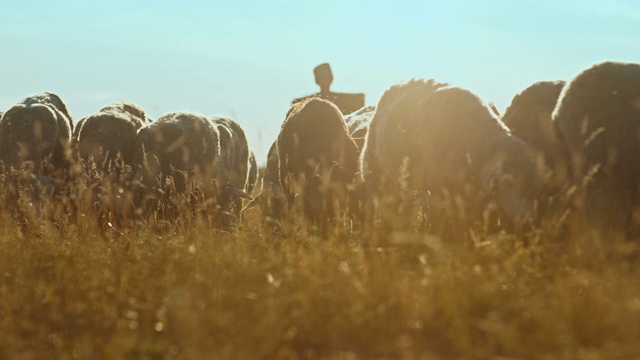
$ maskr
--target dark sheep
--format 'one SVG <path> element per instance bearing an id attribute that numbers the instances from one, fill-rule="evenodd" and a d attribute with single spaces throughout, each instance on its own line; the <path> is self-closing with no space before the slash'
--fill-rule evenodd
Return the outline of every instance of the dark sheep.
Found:
<path id="1" fill-rule="evenodd" d="M 44 206 L 52 196 L 56 196 L 64 206 L 68 205 L 68 199 L 61 195 L 66 191 L 65 181 L 67 178 L 70 158 L 69 143 L 71 128 L 66 107 L 57 95 L 46 93 L 26 98 L 12 107 L 0 117 L 0 163 L 3 171 L 2 182 L 3 193 L 2 200 L 9 211 L 21 219 L 33 215 L 39 217 L 44 214 Z"/>
<path id="2" fill-rule="evenodd" d="M 255 188 L 258 178 L 258 171 L 259 171 L 256 159 L 255 154 L 252 149 L 249 149 L 249 170 L 246 184 L 245 185 L 245 189 L 247 193 L 252 194 Z"/>
<path id="3" fill-rule="evenodd" d="M 247 206 L 241 209 L 241 220 L 243 217 L 243 211 L 252 207 L 257 204 L 256 199 L 252 197 L 256 185 L 258 180 L 258 168 L 255 155 L 252 149 L 249 147 L 249 165 L 247 179 L 244 187 L 245 191 L 245 198 L 251 198 Z"/>
<path id="4" fill-rule="evenodd" d="M 186 192 L 192 185 L 199 186 L 208 198 L 215 198 L 217 194 L 217 185 L 212 181 L 219 177 L 220 147 L 219 132 L 212 122 L 201 116 L 190 113 L 171 113 L 161 117 L 155 122 L 140 129 L 135 142 L 133 163 L 135 172 L 137 170 L 136 180 L 140 180 L 144 186 L 155 194 L 159 191 L 167 195 L 172 187 L 179 194 Z"/>
<path id="5" fill-rule="evenodd" d="M 109 103 L 99 110 L 98 113 L 107 112 L 115 112 L 121 114 L 127 114 L 137 127 L 140 128 L 154 121 L 150 118 L 149 118 L 142 108 L 135 104 L 124 100 Z M 73 135 L 73 142 L 76 142 L 83 126 L 88 117 L 84 117 L 75 124 Z"/>
<path id="6" fill-rule="evenodd" d="M 0 158 L 7 170 L 12 167 L 23 170 L 25 163 L 31 172 L 41 175 L 62 178 L 67 164 L 66 160 L 72 129 L 72 124 L 67 116 L 68 112 L 64 104 L 56 94 L 45 93 L 27 98 L 10 108 L 2 117 L 0 123 Z"/>
<path id="7" fill-rule="evenodd" d="M 640 65 L 635 63 L 604 62 L 595 65 L 581 72 L 567 84 L 563 90 L 553 115 L 553 124 L 557 136 L 565 141 L 572 157 L 575 183 L 581 191 L 576 203 L 578 209 L 584 210 L 585 220 L 595 236 L 604 239 L 621 236 L 638 236 L 640 224 L 633 220 L 640 209 L 640 193 L 639 189 L 640 173 Z"/>
<path id="8" fill-rule="evenodd" d="M 131 119 L 136 125 L 139 128 L 151 123 L 152 119 L 149 118 L 144 110 L 136 104 L 123 100 L 109 103 L 99 110 L 99 112 L 107 112 L 124 113 L 130 115 Z"/>
<path id="9" fill-rule="evenodd" d="M 135 173 L 134 181 L 142 185 L 144 194 L 141 208 L 145 211 L 157 211 L 159 216 L 165 218 L 177 215 L 181 199 L 188 196 L 191 206 L 197 205 L 216 220 L 219 226 L 227 228 L 233 225 L 234 219 L 232 211 L 232 203 L 228 197 L 237 198 L 238 195 L 229 175 L 221 164 L 220 134 L 215 124 L 210 120 L 202 116 L 190 113 L 171 113 L 161 117 L 155 122 L 140 129 L 135 142 L 133 163 Z"/>
<path id="10" fill-rule="evenodd" d="M 38 94 L 28 97 L 21 102 L 28 106 L 35 104 L 43 104 L 48 105 L 56 109 L 62 113 L 66 118 L 66 120 L 71 131 L 73 134 L 74 128 L 74 123 L 73 118 L 71 114 L 68 110 L 65 104 L 59 96 L 53 93 L 47 92 L 43 92 L 45 93 Z"/>
<path id="11" fill-rule="evenodd" d="M 261 211 L 264 227 L 270 232 L 275 233 L 280 232 L 282 224 L 288 209 L 287 204 L 287 198 L 281 185 L 279 163 L 280 163 L 277 143 L 276 139 L 272 144 L 268 152 L 266 164 L 261 179 L 260 192 L 247 207 L 248 208 L 258 205 Z"/>
<path id="12" fill-rule="evenodd" d="M 224 117 L 213 116 L 212 121 L 217 127 L 220 134 L 221 157 L 223 166 L 226 168 L 234 184 L 237 188 L 244 189 L 247 181 L 249 169 L 249 147 L 247 139 L 243 129 L 238 123 L 231 119 Z"/>
<path id="13" fill-rule="evenodd" d="M 143 111 L 137 105 L 124 101 L 109 103 L 96 113 L 84 118 L 78 123 L 74 132 L 73 146 L 78 156 L 82 160 L 74 170 L 73 174 L 78 174 L 83 179 L 82 183 L 91 189 L 92 196 L 84 199 L 90 202 L 97 214 L 98 222 L 102 227 L 109 223 L 123 225 L 123 220 L 132 218 L 134 209 L 131 208 L 134 195 L 131 191 L 123 191 L 130 189 L 131 168 L 133 160 L 134 145 L 138 129 L 151 122 Z M 80 195 L 76 199 L 83 199 Z"/>
<path id="14" fill-rule="evenodd" d="M 431 223 L 431 231 L 438 235 L 461 229 L 482 220 L 484 211 L 491 202 L 495 202 L 514 224 L 525 223 L 532 213 L 536 190 L 536 166 L 531 152 L 523 141 L 513 136 L 477 96 L 468 91 L 431 80 L 412 80 L 405 83 L 396 84 L 386 91 L 380 100 L 370 127 L 362 157 L 362 176 L 371 197 L 368 208 L 369 231 L 373 231 L 374 214 L 379 214 L 384 225 L 378 235 L 389 231 L 406 231 L 411 228 L 420 207 L 429 207 L 428 215 Z"/>
<path id="15" fill-rule="evenodd" d="M 348 185 L 353 182 L 358 166 L 358 147 L 350 136 L 340 110 L 330 102 L 316 98 L 311 98 L 296 104 L 291 108 L 282 126 L 277 142 L 281 184 L 290 204 L 296 203 L 296 208 L 302 208 L 304 214 L 313 227 L 319 229 L 321 234 L 327 234 L 329 223 L 341 215 L 338 212 L 342 206 L 338 202 L 348 194 Z"/>
<path id="16" fill-rule="evenodd" d="M 541 168 L 545 168 L 543 176 L 545 185 L 545 190 L 542 194 L 541 202 L 546 202 L 550 196 L 556 194 L 564 187 L 572 173 L 569 152 L 566 144 L 556 138 L 553 133 L 551 123 L 551 116 L 564 85 L 565 81 L 542 81 L 534 84 L 515 96 L 502 117 L 504 124 L 510 129 L 511 133 L 524 141 L 532 150 Z"/>
<path id="17" fill-rule="evenodd" d="M 250 163 L 250 148 L 244 131 L 238 123 L 230 118 L 215 116 L 210 118 L 217 127 L 220 138 L 221 165 L 229 176 L 231 180 L 235 194 L 225 194 L 226 198 L 231 202 L 231 210 L 235 218 L 240 218 L 240 214 L 243 207 L 241 198 L 251 199 L 247 187 L 249 177 Z"/>
<path id="18" fill-rule="evenodd" d="M 80 119 L 74 126 L 72 134 L 72 141 L 71 139 L 72 144 L 76 144 L 79 136 L 79 134 L 87 118 L 88 117 L 83 117 L 85 118 Z"/>
<path id="19" fill-rule="evenodd" d="M 79 156 L 86 161 L 92 159 L 98 167 L 104 170 L 110 169 L 115 165 L 114 161 L 119 157 L 125 165 L 132 165 L 134 142 L 138 130 L 151 122 L 147 117 L 143 110 L 136 105 L 125 101 L 119 101 L 107 105 L 94 114 L 82 119 L 78 126 L 76 141 Z"/>

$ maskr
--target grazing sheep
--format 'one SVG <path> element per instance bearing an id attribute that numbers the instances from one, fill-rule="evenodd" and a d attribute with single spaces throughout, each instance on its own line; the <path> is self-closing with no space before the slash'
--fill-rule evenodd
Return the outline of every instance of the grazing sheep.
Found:
<path id="1" fill-rule="evenodd" d="M 637 220 L 640 209 L 640 165 L 640 63 L 604 62 L 595 65 L 581 72 L 564 88 L 553 115 L 553 125 L 558 137 L 566 142 L 572 157 L 575 181 L 581 194 L 576 204 L 579 209 L 584 210 L 585 218 L 594 235 L 602 240 L 620 236 L 638 236 L 640 225 Z"/>
<path id="2" fill-rule="evenodd" d="M 244 188 L 248 178 L 249 162 L 249 146 L 244 131 L 238 123 L 231 119 L 224 117 L 213 116 L 211 119 L 216 126 L 220 135 L 221 158 L 223 166 L 226 168 L 234 183 L 239 188 Z"/>
<path id="3" fill-rule="evenodd" d="M 133 163 L 136 173 L 136 180 L 140 180 L 143 185 L 154 194 L 160 193 L 164 195 L 163 200 L 167 204 L 171 189 L 178 193 L 184 193 L 192 187 L 198 187 L 203 191 L 207 198 L 217 198 L 218 186 L 214 181 L 219 175 L 220 145 L 218 130 L 209 120 L 199 115 L 188 113 L 171 113 L 161 117 L 155 122 L 140 129 L 135 142 Z"/>
<path id="4" fill-rule="evenodd" d="M 247 180 L 245 187 L 246 193 L 253 194 L 258 178 L 258 171 L 259 171 L 256 159 L 255 154 L 252 149 L 249 149 L 249 168 Z"/>
<path id="5" fill-rule="evenodd" d="M 335 219 L 341 206 L 336 203 L 347 195 L 348 185 L 353 182 L 357 169 L 359 149 L 349 134 L 340 110 L 330 102 L 316 98 L 311 98 L 296 104 L 291 108 L 278 136 L 277 142 L 281 185 L 290 203 L 296 203 L 296 207 L 301 208 L 308 221 L 323 234 L 327 234 L 329 222 Z"/>
<path id="6" fill-rule="evenodd" d="M 261 181 L 260 192 L 247 207 L 248 208 L 258 205 L 262 214 L 263 224 L 266 230 L 274 234 L 280 232 L 282 223 L 287 213 L 287 198 L 280 183 L 279 156 L 276 139 L 272 144 L 268 152 L 266 164 Z"/>
<path id="7" fill-rule="evenodd" d="M 564 85 L 565 81 L 542 81 L 534 84 L 515 96 L 502 117 L 504 124 L 510 129 L 511 133 L 525 142 L 532 150 L 541 168 L 545 169 L 543 176 L 545 190 L 542 194 L 541 202 L 546 202 L 549 197 L 559 192 L 567 182 L 572 173 L 569 152 L 566 144 L 558 140 L 553 133 L 551 123 L 551 116 Z"/>
<path id="8" fill-rule="evenodd" d="M 72 134 L 72 138 L 71 140 L 72 144 L 76 144 L 79 136 L 79 134 L 87 118 L 88 117 L 84 117 L 78 121 L 74 126 Z"/>
<path id="9" fill-rule="evenodd" d="M 244 188 L 246 193 L 246 197 L 252 197 L 253 193 L 258 180 L 258 171 L 259 171 L 256 160 L 255 155 L 252 149 L 249 149 L 249 166 L 247 178 Z M 257 204 L 255 198 L 249 201 L 248 205 L 241 209 L 241 213 Z M 241 220 L 243 217 L 241 215 Z"/>
<path id="10" fill-rule="evenodd" d="M 492 199 L 509 218 L 518 224 L 527 220 L 531 213 L 536 193 L 536 166 L 530 150 L 521 140 L 511 135 L 485 104 L 475 95 L 468 91 L 431 80 L 412 80 L 405 83 L 396 84 L 386 91 L 379 102 L 369 130 L 361 162 L 363 179 L 371 198 L 368 208 L 369 231 L 373 231 L 374 214 L 379 214 L 384 225 L 382 231 L 405 231 L 410 229 L 421 204 L 428 205 L 432 231 L 441 236 L 446 229 L 464 229 L 483 218 L 483 213 Z"/>
<path id="11" fill-rule="evenodd" d="M 242 194 L 243 198 L 250 198 L 247 187 L 249 177 L 250 163 L 250 151 L 247 139 L 244 131 L 240 125 L 230 118 L 214 116 L 211 120 L 216 126 L 218 130 L 220 139 L 221 165 L 229 176 L 233 185 L 234 194 L 225 194 L 228 200 L 234 217 L 239 218 L 242 208 L 242 200 L 236 194 Z"/>
<path id="12" fill-rule="evenodd" d="M 99 110 L 99 112 L 107 112 L 124 113 L 130 115 L 132 120 L 136 125 L 139 128 L 151 123 L 152 121 L 147 115 L 142 108 L 135 104 L 124 100 L 109 103 Z"/>
<path id="13" fill-rule="evenodd" d="M 21 102 L 28 106 L 35 104 L 43 104 L 48 105 L 57 110 L 61 112 L 66 118 L 66 120 L 71 131 L 73 133 L 74 129 L 74 125 L 73 118 L 71 114 L 68 110 L 65 104 L 59 96 L 53 93 L 45 92 L 40 94 L 34 95 L 26 98 Z"/>
<path id="14" fill-rule="evenodd" d="M 78 131 L 75 139 L 79 155 L 85 161 L 92 159 L 100 169 L 107 170 L 116 164 L 114 162 L 119 156 L 125 165 L 131 165 L 133 156 L 134 141 L 138 130 L 150 122 L 143 110 L 136 105 L 125 101 L 119 101 L 107 105 L 96 113 L 82 119 L 77 127 Z"/>
<path id="15" fill-rule="evenodd" d="M 67 151 L 72 129 L 72 124 L 67 116 L 68 112 L 64 104 L 57 95 L 49 93 L 42 93 L 25 99 L 5 112 L 0 121 L 0 158 L 7 170 L 11 167 L 18 169 L 24 169 L 26 165 L 33 173 L 46 176 L 62 177 L 66 166 Z"/>
<path id="16" fill-rule="evenodd" d="M 92 196 L 86 198 L 97 213 L 99 225 L 103 226 L 109 223 L 121 225 L 123 219 L 132 218 L 133 193 L 123 191 L 130 188 L 130 169 L 133 159 L 134 146 L 137 131 L 142 127 L 150 122 L 143 110 L 136 105 L 125 101 L 120 101 L 108 104 L 95 113 L 80 120 L 75 129 L 73 139 L 74 148 L 85 166 L 74 167 L 77 174 L 82 174 L 83 182 L 92 191 Z M 76 199 L 83 199 L 80 195 Z"/>
<path id="17" fill-rule="evenodd" d="M 140 129 L 136 138 L 133 161 L 135 174 L 134 181 L 142 185 L 145 190 L 143 210 L 155 210 L 161 218 L 176 215 L 182 198 L 188 197 L 191 205 L 199 205 L 203 210 L 210 211 L 221 227 L 227 228 L 233 225 L 234 219 L 232 211 L 232 204 L 228 197 L 237 198 L 242 195 L 233 184 L 229 175 L 221 164 L 220 134 L 215 124 L 207 118 L 191 113 L 171 113 L 161 117 L 155 122 Z"/>
<path id="18" fill-rule="evenodd" d="M 375 106 L 367 106 L 345 117 L 345 121 L 350 134 L 358 147 L 359 151 L 362 152 L 372 120 L 375 114 Z M 350 195 L 349 202 L 350 215 L 354 221 L 353 225 L 357 226 L 362 224 L 365 216 L 364 211 L 368 199 L 366 187 L 362 181 L 362 177 L 358 174 L 355 179 Z M 357 169 L 360 170 L 360 164 Z"/>

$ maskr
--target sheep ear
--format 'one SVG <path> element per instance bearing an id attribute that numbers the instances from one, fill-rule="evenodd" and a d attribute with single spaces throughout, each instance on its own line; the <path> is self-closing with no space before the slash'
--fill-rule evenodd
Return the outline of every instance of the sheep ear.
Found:
<path id="1" fill-rule="evenodd" d="M 483 179 L 483 186 L 485 190 L 489 192 L 493 192 L 494 189 L 495 191 L 495 182 L 497 178 L 501 175 L 502 175 L 502 171 L 501 167 L 498 167 L 495 169 L 488 175 Z"/>

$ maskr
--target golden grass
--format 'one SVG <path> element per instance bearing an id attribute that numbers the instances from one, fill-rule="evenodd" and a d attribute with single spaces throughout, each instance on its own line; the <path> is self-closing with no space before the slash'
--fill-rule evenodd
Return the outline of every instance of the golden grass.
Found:
<path id="1" fill-rule="evenodd" d="M 263 234 L 258 208 L 247 211 L 242 229 L 231 234 L 212 230 L 208 223 L 195 220 L 162 225 L 162 229 L 146 225 L 104 230 L 91 213 L 80 211 L 76 219 L 59 215 L 55 221 L 36 221 L 20 226 L 4 212 L 0 218 L 0 359 L 437 359 L 627 359 L 640 358 L 640 268 L 636 243 L 622 244 L 619 251 L 606 251 L 579 238 L 554 239 L 544 234 L 524 239 L 506 235 L 483 236 L 475 245 L 456 242 L 413 242 L 373 249 L 365 248 L 357 235 L 345 235 L 327 241 L 294 234 L 277 242 Z"/>

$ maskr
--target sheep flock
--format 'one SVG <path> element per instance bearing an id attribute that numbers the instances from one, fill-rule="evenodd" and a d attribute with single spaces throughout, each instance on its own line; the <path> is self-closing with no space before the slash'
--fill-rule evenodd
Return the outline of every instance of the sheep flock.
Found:
<path id="1" fill-rule="evenodd" d="M 142 257 L 140 248 L 159 246 L 139 239 L 179 239 L 184 245 L 204 228 L 207 240 L 228 239 L 242 243 L 247 238 L 274 259 L 298 242 L 301 255 L 332 243 L 351 261 L 334 262 L 328 256 L 299 260 L 307 266 L 336 267 L 335 286 L 341 286 L 341 276 L 366 273 L 368 279 L 401 279 L 406 266 L 457 268 L 463 258 L 444 263 L 458 247 L 481 253 L 495 243 L 508 243 L 540 264 L 546 255 L 530 255 L 542 241 L 553 247 L 596 248 L 604 259 L 616 258 L 622 248 L 625 261 L 635 265 L 640 249 L 640 63 L 604 62 L 590 66 L 571 79 L 540 81 L 516 94 L 502 115 L 491 104 L 468 90 L 433 79 L 414 79 L 391 85 L 375 105 L 344 114 L 329 100 L 311 97 L 291 105 L 265 159 L 257 159 L 240 122 L 227 117 L 175 111 L 153 119 L 137 105 L 124 100 L 107 104 L 83 119 L 75 119 L 59 95 L 48 92 L 32 95 L 0 113 L 0 214 L 4 234 L 16 232 L 23 239 L 37 239 L 47 232 L 62 240 L 89 227 L 92 239 L 121 248 L 129 264 Z M 468 352 L 457 352 L 440 345 L 448 342 L 458 350 L 476 342 L 472 331 L 465 342 L 457 334 L 408 332 L 394 340 L 395 350 L 352 342 L 334 347 L 366 355 L 328 358 L 490 358 L 489 352 L 501 358 L 528 358 L 535 352 L 523 352 L 486 341 L 488 353 L 475 346 Z M 199 318 L 185 309 L 203 307 L 173 289 L 153 310 L 117 310 L 131 329 L 148 320 L 135 314 L 152 314 L 155 332 L 167 331 L 169 324 L 199 324 Z M 324 347 L 320 337 L 335 345 L 330 329 L 316 339 L 309 328 L 298 323 L 277 330 L 286 345 L 267 345 L 262 355 L 271 358 L 322 358 L 313 352 Z M 454 324 L 445 304 L 435 311 L 397 304 L 375 306 L 376 312 L 392 311 L 396 305 L 408 319 L 413 312 L 435 323 Z M 292 278 L 309 276 L 304 271 L 276 276 L 276 269 L 266 274 L 270 294 L 282 292 Z M 132 292 L 136 284 L 119 276 L 118 285 L 108 287 L 125 309 L 135 309 L 136 301 L 118 295 Z M 199 337 L 187 325 L 171 329 L 185 343 L 199 341 L 191 349 L 225 341 Z M 387 291 L 372 291 L 373 280 L 360 280 L 349 294 L 367 299 L 387 298 Z M 319 322 L 324 310 L 310 305 L 306 313 L 294 304 L 314 302 L 299 294 L 287 307 L 287 314 L 316 314 Z M 182 260 L 208 246 L 223 252 L 230 242 L 214 246 L 197 243 L 175 251 L 184 257 L 174 263 L 196 266 Z M 187 289 L 208 281 L 197 272 L 210 266 L 200 262 L 192 277 L 179 279 Z M 364 337 L 375 338 L 384 328 L 362 315 Z M 399 266 L 390 271 L 364 271 L 390 259 Z M 242 300 L 230 301 L 240 307 L 264 294 L 245 291 Z M 238 257 L 232 266 L 253 269 L 258 261 Z M 422 285 L 447 288 L 425 270 Z M 470 275 L 486 274 L 490 266 L 469 263 Z M 146 276 L 150 278 L 171 272 L 158 262 Z M 407 339 L 435 339 L 429 352 Z M 243 283 L 239 278 L 227 279 L 224 270 L 213 277 L 222 283 Z M 216 288 L 213 304 L 228 298 L 224 290 Z M 473 330 L 488 335 L 495 319 Z M 350 247 L 362 249 L 362 257 L 348 256 Z M 37 290 L 44 300 L 56 287 Z M 216 250 L 210 250 L 215 264 L 224 262 Z M 236 333 L 220 333 L 221 339 L 239 339 Z M 129 358 L 156 358 L 139 353 L 128 353 Z M 407 357 L 398 344 L 417 351 Z M 511 266 L 514 254 L 496 266 Z M 418 330 L 432 326 L 412 321 Z M 333 284 L 317 282 L 313 286 L 331 288 Z M 59 332 L 69 334 L 74 329 L 63 327 Z M 354 307 L 346 317 L 356 319 Z M 297 262 L 283 255 L 282 262 Z M 103 325 L 118 329 L 118 322 Z M 81 273 L 92 273 L 89 265 Z M 632 309 L 640 309 L 636 298 Z"/>
<path id="2" fill-rule="evenodd" d="M 433 80 L 415 79 L 390 86 L 377 104 L 346 115 L 329 101 L 314 97 L 294 104 L 288 112 L 259 177 L 257 163 L 241 124 L 229 118 L 188 113 L 171 113 L 152 121 L 139 106 L 125 101 L 110 103 L 76 123 L 61 98 L 50 92 L 30 96 L 5 111 L 0 121 L 0 159 L 3 173 L 5 208 L 20 224 L 25 216 L 45 217 L 53 203 L 56 215 L 93 217 L 99 224 L 122 227 L 148 225 L 153 222 L 206 220 L 214 230 L 233 231 L 241 230 L 243 213 L 258 207 L 269 238 L 285 237 L 287 231 L 302 231 L 325 238 L 344 232 L 360 234 L 363 242 L 383 245 L 396 234 L 423 234 L 460 239 L 476 230 L 525 234 L 545 227 L 558 233 L 580 230 L 596 243 L 635 237 L 638 229 L 640 169 L 636 164 L 640 149 L 640 64 L 604 62 L 583 71 L 570 81 L 542 81 L 516 95 L 503 116 L 472 92 Z M 580 218 L 583 228 L 569 229 L 569 218 Z"/>

